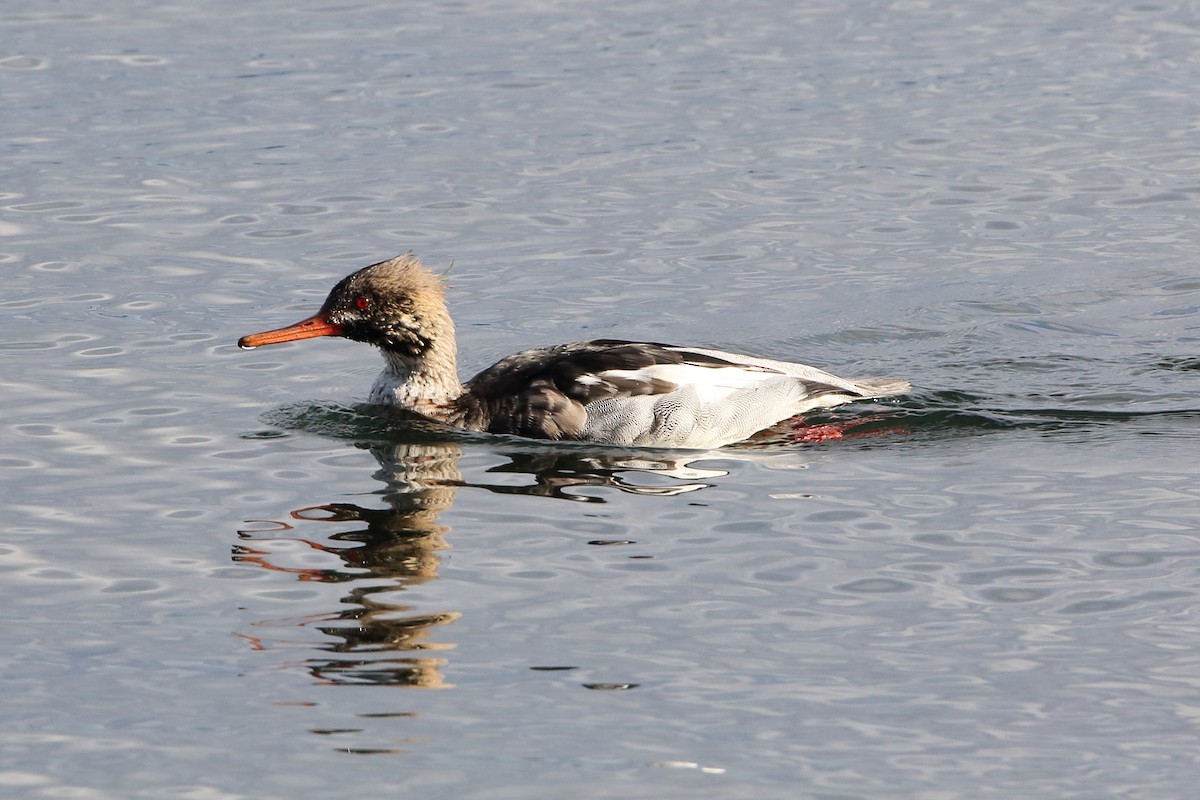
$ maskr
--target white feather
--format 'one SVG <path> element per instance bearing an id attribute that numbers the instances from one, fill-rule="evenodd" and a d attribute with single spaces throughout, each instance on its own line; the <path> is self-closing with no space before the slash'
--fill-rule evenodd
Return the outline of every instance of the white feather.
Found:
<path id="1" fill-rule="evenodd" d="M 758 369 L 745 369 L 737 367 L 713 367 L 688 364 L 659 364 L 633 370 L 607 370 L 599 373 L 599 378 L 614 378 L 640 381 L 661 380 L 680 386 L 689 386 L 695 391 L 698 401 L 703 404 L 719 402 L 735 392 L 765 380 L 780 378 L 780 373 Z"/>

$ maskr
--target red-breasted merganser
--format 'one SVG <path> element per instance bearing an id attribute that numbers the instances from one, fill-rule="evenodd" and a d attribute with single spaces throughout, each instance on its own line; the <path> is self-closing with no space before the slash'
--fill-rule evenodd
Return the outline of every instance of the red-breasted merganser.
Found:
<path id="1" fill-rule="evenodd" d="M 337 283 L 317 314 L 288 327 L 244 336 L 237 344 L 246 348 L 322 336 L 339 336 L 379 346 L 386 364 L 370 392 L 369 403 L 391 405 L 463 429 L 538 438 L 655 447 L 709 449 L 736 442 L 799 414 L 852 401 L 901 394 L 911 387 L 906 381 L 876 378 L 848 380 L 806 365 L 699 348 L 616 340 L 596 340 L 525 350 L 501 360 L 463 384 L 457 376 L 455 330 L 445 302 L 442 280 L 408 254 L 361 269 Z"/>

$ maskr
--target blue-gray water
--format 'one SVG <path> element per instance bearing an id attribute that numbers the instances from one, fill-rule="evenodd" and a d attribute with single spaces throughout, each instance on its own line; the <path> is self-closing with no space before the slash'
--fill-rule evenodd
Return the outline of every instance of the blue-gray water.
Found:
<path id="1" fill-rule="evenodd" d="M 518 2 L 93 4 L 15 0 L 0 10 L 3 173 L 0 189 L 0 464 L 5 470 L 0 548 L 0 795 L 16 798 L 775 798 L 1190 797 L 1200 774 L 1200 402 L 1197 100 L 1200 20 L 1192 3 L 978 2 Z M 304 317 L 343 273 L 410 248 L 448 273 L 466 372 L 524 346 L 604 336 L 707 344 L 914 382 L 915 394 L 894 403 L 856 406 L 814 421 L 855 425 L 849 438 L 804 442 L 788 431 L 719 453 L 689 455 L 533 444 L 398 426 L 358 408 L 379 362 L 368 347 L 328 339 L 242 353 L 236 337 Z"/>

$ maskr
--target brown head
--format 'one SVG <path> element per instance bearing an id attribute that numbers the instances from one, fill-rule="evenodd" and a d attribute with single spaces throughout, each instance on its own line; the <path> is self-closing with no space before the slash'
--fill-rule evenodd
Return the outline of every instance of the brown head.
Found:
<path id="1" fill-rule="evenodd" d="M 344 278 L 333 288 L 319 311 L 311 317 L 289 326 L 243 337 L 238 342 L 239 347 L 247 348 L 322 336 L 338 336 L 375 345 L 390 354 L 414 361 L 421 359 L 439 344 L 453 346 L 453 325 L 445 306 L 444 291 L 440 278 L 422 266 L 414 255 L 406 254 L 366 267 Z"/>

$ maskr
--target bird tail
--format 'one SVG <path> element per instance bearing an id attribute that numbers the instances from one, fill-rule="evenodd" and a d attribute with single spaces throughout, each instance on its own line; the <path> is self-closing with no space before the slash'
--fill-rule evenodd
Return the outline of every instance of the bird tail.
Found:
<path id="1" fill-rule="evenodd" d="M 855 379 L 854 383 L 863 390 L 865 397 L 882 397 L 906 394 L 911 388 L 911 384 L 906 380 L 882 377 Z"/>

